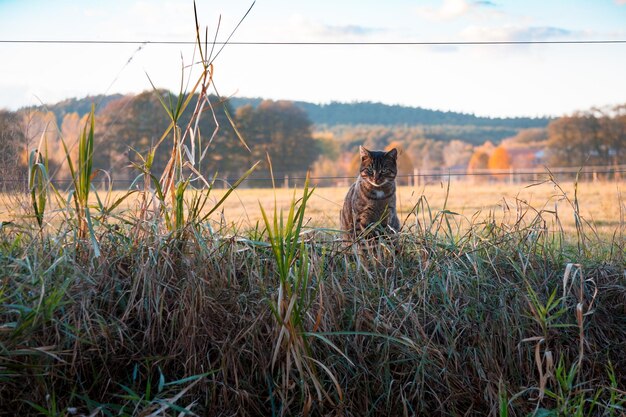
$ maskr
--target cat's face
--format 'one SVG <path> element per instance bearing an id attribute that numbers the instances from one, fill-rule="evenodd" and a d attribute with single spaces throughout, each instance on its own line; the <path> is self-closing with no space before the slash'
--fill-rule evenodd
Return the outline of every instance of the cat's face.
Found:
<path id="1" fill-rule="evenodd" d="M 375 187 L 381 187 L 386 184 L 394 181 L 397 174 L 397 150 L 394 148 L 387 152 L 381 151 L 370 151 L 361 146 L 360 151 L 361 159 L 360 176 L 370 184 Z"/>

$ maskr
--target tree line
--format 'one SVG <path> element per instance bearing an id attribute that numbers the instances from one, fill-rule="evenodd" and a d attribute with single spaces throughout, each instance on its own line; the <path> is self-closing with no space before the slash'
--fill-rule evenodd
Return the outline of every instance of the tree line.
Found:
<path id="1" fill-rule="evenodd" d="M 548 126 L 548 137 L 547 146 L 550 152 L 550 162 L 559 164 L 563 166 L 604 165 L 617 165 L 626 162 L 626 104 L 605 108 L 593 108 L 587 111 L 577 113 L 557 119 Z"/>
<path id="2" fill-rule="evenodd" d="M 188 148 L 195 147 L 195 169 L 209 179 L 217 172 L 221 177 L 235 178 L 247 171 L 255 162 L 261 161 L 261 168 L 257 170 L 256 176 L 268 176 L 269 160 L 276 173 L 290 172 L 305 175 L 321 151 L 312 136 L 312 124 L 303 110 L 286 101 L 264 101 L 255 107 L 243 106 L 235 111 L 227 101 L 211 96 L 198 125 L 198 134 L 186 137 L 185 143 Z M 150 170 L 157 178 L 163 172 L 170 157 L 172 135 L 163 137 L 170 123 L 158 96 L 168 98 L 168 91 L 149 91 L 136 95 L 120 96 L 102 103 L 97 111 L 93 161 L 94 169 L 106 170 L 119 180 L 131 180 L 140 172 L 136 169 L 144 163 L 151 149 L 156 149 L 150 163 Z M 23 171 L 27 162 L 27 154 L 41 143 L 45 143 L 51 171 L 57 179 L 69 178 L 64 147 L 61 142 L 62 137 L 73 155 L 76 151 L 74 144 L 87 120 L 87 115 L 69 111 L 47 111 L 43 109 L 24 109 L 16 113 L 5 111 L 0 113 L 0 127 L 3 133 L 0 137 L 0 149 L 5 151 L 3 160 L 7 173 Z M 191 120 L 191 110 L 182 113 L 178 123 L 184 133 Z"/>
<path id="3" fill-rule="evenodd" d="M 212 97 L 199 122 L 199 134 L 185 139 L 186 146 L 195 148 L 196 169 L 210 179 L 216 172 L 221 177 L 236 179 L 257 161 L 262 161 L 262 166 L 255 174 L 257 178 L 268 177 L 269 171 L 268 156 L 276 176 L 281 180 L 283 175 L 302 176 L 308 171 L 319 177 L 352 177 L 358 170 L 358 145 L 373 149 L 400 148 L 400 173 L 411 174 L 415 171 L 441 168 L 458 170 L 501 169 L 542 165 L 572 167 L 595 165 L 615 165 L 623 161 L 626 151 L 626 105 L 587 110 L 552 120 L 547 126 L 522 129 L 500 126 L 351 125 L 315 125 L 302 107 L 293 102 L 265 100 L 234 106 L 228 100 Z M 150 150 L 159 146 L 151 163 L 151 172 L 159 176 L 169 159 L 170 137 L 162 138 L 170 123 L 159 99 L 170 95 L 168 91 L 160 90 L 133 95 L 101 96 L 96 118 L 94 168 L 109 171 L 115 179 L 130 180 L 136 176 Z M 72 153 L 76 152 L 74 144 L 87 120 L 86 107 L 82 101 L 68 100 L 51 107 L 54 111 L 40 108 L 23 109 L 17 112 L 0 111 L 0 178 L 22 180 L 26 177 L 27 154 L 41 143 L 45 143 L 51 171 L 56 179 L 69 178 L 61 138 L 65 139 Z M 179 124 L 183 130 L 191 121 L 191 113 L 182 113 Z M 499 134 L 507 133 L 508 138 L 492 141 L 489 131 Z M 468 131 L 476 135 L 470 140 L 466 140 Z"/>

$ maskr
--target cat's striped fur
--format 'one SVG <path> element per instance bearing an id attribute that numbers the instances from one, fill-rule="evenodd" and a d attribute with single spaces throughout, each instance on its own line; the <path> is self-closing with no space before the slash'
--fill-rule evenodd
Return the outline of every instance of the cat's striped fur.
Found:
<path id="1" fill-rule="evenodd" d="M 380 226 L 387 232 L 397 232 L 400 228 L 400 224 L 396 210 L 396 189 L 395 178 L 397 174 L 397 152 L 395 148 L 387 152 L 379 151 L 370 151 L 360 146 L 361 163 L 359 176 L 354 184 L 349 189 L 344 201 L 343 208 L 340 213 L 340 219 L 341 229 L 349 233 L 353 237 L 357 236 L 365 229 L 372 224 L 380 221 Z"/>

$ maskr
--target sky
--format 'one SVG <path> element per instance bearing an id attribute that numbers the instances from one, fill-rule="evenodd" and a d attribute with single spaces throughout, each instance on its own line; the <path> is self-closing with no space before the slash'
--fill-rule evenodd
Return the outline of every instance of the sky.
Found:
<path id="1" fill-rule="evenodd" d="M 529 116 L 558 116 L 590 108 L 626 103 L 626 43 L 617 44 L 497 45 L 368 45 L 331 46 L 325 45 L 227 45 L 214 62 L 214 80 L 220 95 L 309 101 L 314 103 L 371 101 L 496 117 Z M 197 68 L 186 66 L 196 59 L 193 45 L 131 44 L 48 44 L 3 42 L 13 40 L 165 41 L 194 41 L 195 32 L 192 0 L 137 0 L 83 1 L 0 0 L 0 107 L 12 110 L 31 104 L 53 103 L 67 98 L 101 94 L 136 93 L 152 88 L 148 77 L 158 86 L 176 91 L 197 75 Z M 626 40 L 626 0 L 423 0 L 258 0 L 230 40 L 238 42 L 426 42 L 507 41 Z M 224 42 L 253 3 L 248 0 L 197 0 L 199 22 L 213 39 L 220 21 L 217 39 Z"/>

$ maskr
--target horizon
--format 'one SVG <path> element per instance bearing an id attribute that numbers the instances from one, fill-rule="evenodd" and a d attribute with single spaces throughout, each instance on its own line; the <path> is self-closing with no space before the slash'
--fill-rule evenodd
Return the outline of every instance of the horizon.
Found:
<path id="1" fill-rule="evenodd" d="M 602 44 L 569 44 L 544 42 L 577 42 L 611 40 L 626 42 L 626 0 L 606 0 L 595 2 L 557 0 L 546 4 L 537 0 L 520 3 L 510 1 L 432 0 L 417 3 L 407 0 L 395 0 L 382 5 L 375 3 L 322 1 L 312 5 L 302 1 L 258 0 L 215 63 L 215 80 L 223 96 L 302 101 L 316 104 L 370 102 L 493 118 L 552 118 L 594 108 L 626 103 L 626 86 L 621 80 L 626 72 L 626 43 Z M 195 58 L 192 45 L 154 43 L 159 42 L 188 42 L 194 37 L 193 2 L 168 0 L 99 3 L 92 0 L 77 5 L 68 0 L 56 2 L 0 0 L 0 50 L 5 58 L 0 65 L 0 108 L 14 109 L 91 95 L 136 94 L 151 88 L 146 73 L 158 85 L 176 92 L 181 82 L 181 65 Z M 197 1 L 199 22 L 212 39 L 221 16 L 218 43 L 226 40 L 253 2 L 237 0 L 216 6 L 204 1 Z M 353 45 L 248 45 L 244 42 L 345 42 Z M 442 45 L 362 45 L 377 42 L 448 42 Z M 69 41 L 122 42 L 109 44 L 41 43 L 16 43 L 16 41 Z M 463 45 L 457 42 L 528 42 L 540 44 Z"/>

